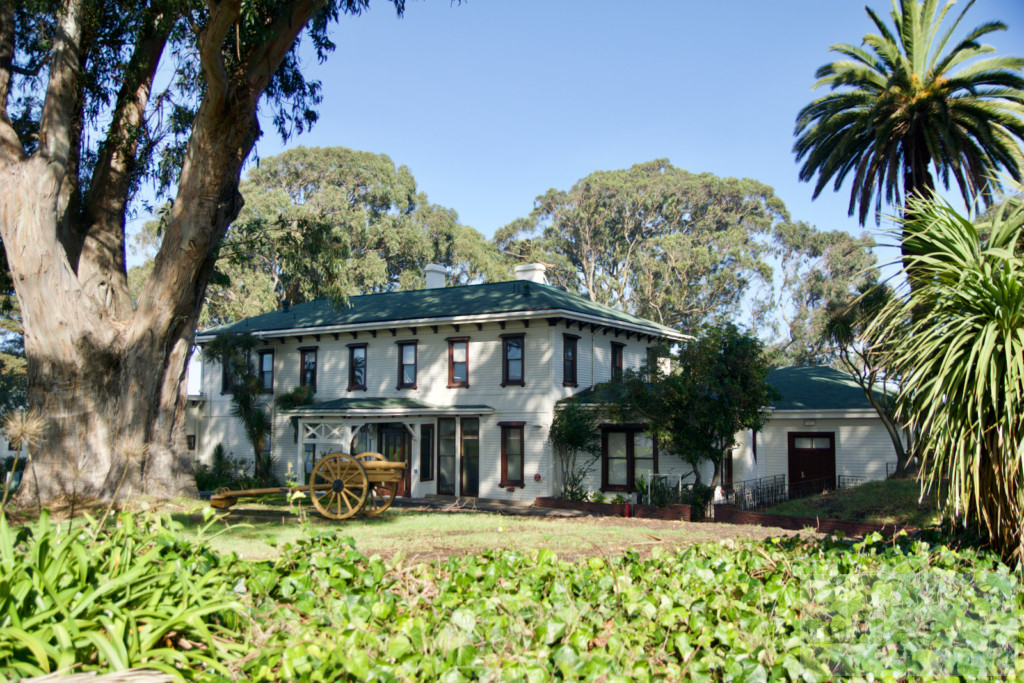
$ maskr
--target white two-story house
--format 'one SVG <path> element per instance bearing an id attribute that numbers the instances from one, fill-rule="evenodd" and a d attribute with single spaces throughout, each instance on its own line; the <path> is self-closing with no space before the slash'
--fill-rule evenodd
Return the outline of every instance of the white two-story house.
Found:
<path id="1" fill-rule="evenodd" d="M 290 474 L 303 484 L 317 458 L 327 453 L 375 451 L 409 466 L 398 494 L 419 497 L 432 494 L 485 497 L 526 502 L 555 493 L 554 467 L 548 433 L 557 401 L 613 377 L 624 369 L 641 367 L 652 344 L 684 340 L 678 331 L 591 301 L 547 284 L 542 264 L 517 266 L 515 281 L 446 288 L 444 268 L 434 265 L 426 267 L 426 289 L 351 297 L 339 310 L 326 299 L 298 305 L 197 334 L 199 347 L 223 332 L 252 334 L 259 342 L 254 357 L 274 426 L 270 448 L 281 480 Z M 236 457 L 252 455 L 239 421 L 231 415 L 231 396 L 219 364 L 203 360 L 201 393 L 190 397 L 193 408 L 188 441 L 199 459 L 207 460 L 217 443 Z M 636 426 L 604 425 L 605 449 L 600 466 L 602 488 L 611 491 L 629 491 L 640 474 L 658 470 L 656 449 Z M 287 411 L 276 408 L 272 396 L 301 385 L 314 389 L 314 403 Z"/>

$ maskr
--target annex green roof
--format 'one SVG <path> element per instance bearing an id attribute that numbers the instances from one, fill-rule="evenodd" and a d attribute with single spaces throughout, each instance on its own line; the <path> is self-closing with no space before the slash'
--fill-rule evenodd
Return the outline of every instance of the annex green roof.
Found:
<path id="1" fill-rule="evenodd" d="M 651 334 L 676 339 L 683 336 L 676 330 L 595 302 L 553 286 L 525 281 L 504 282 L 355 296 L 350 298 L 346 306 L 337 310 L 329 299 L 320 299 L 200 332 L 200 338 L 223 333 L 261 332 L 269 333 L 329 327 L 395 323 L 416 320 L 428 325 L 433 319 L 441 320 L 468 316 L 558 311 L 605 319 L 611 325 L 617 323 L 650 329 Z"/>
<path id="2" fill-rule="evenodd" d="M 816 366 L 812 367 L 789 367 L 772 369 L 767 377 L 767 381 L 783 395 L 771 406 L 776 410 L 874 410 L 860 386 L 851 375 L 829 367 Z M 586 404 L 604 403 L 616 400 L 616 388 L 614 384 L 603 384 L 588 388 L 560 401 L 562 403 L 571 401 Z"/>
<path id="3" fill-rule="evenodd" d="M 851 375 L 829 367 L 821 366 L 775 368 L 770 372 L 767 381 L 782 394 L 782 398 L 776 401 L 773 407 L 777 410 L 873 410 L 871 405 L 860 386 Z"/>
<path id="4" fill-rule="evenodd" d="M 312 416 L 325 415 L 383 413 L 402 414 L 413 413 L 433 413 L 480 414 L 493 412 L 494 408 L 484 405 L 452 405 L 440 406 L 415 399 L 400 397 L 361 397 L 359 398 L 343 398 L 300 406 L 283 412 L 293 415 Z"/>

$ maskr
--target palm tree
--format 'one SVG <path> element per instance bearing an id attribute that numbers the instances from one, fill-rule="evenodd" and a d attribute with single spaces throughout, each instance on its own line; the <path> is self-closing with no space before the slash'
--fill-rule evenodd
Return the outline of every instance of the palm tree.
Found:
<path id="1" fill-rule="evenodd" d="M 890 206 L 904 205 L 912 195 L 930 196 L 935 187 L 934 171 L 947 189 L 951 175 L 968 205 L 979 196 L 988 204 L 998 184 L 995 179 L 1000 170 L 1020 182 L 1024 165 L 1020 144 L 1024 139 L 1024 57 L 979 57 L 993 53 L 995 48 L 976 42 L 984 35 L 1007 28 L 996 20 L 974 28 L 947 52 L 943 53 L 973 0 L 941 35 L 940 28 L 955 0 L 940 4 L 939 0 L 893 0 L 893 31 L 870 7 L 866 10 L 879 33 L 866 35 L 861 48 L 841 43 L 830 48 L 846 58 L 818 68 L 815 88 L 828 86 L 832 92 L 806 105 L 797 116 L 795 152 L 797 161 L 803 161 L 799 179 L 809 182 L 817 176 L 814 198 L 833 180 L 835 191 L 853 173 L 849 215 L 856 213 L 862 226 L 873 206 L 877 222 L 883 195 Z"/>
<path id="2" fill-rule="evenodd" d="M 903 226 L 911 265 L 921 276 L 911 291 L 900 290 L 884 305 L 867 330 L 867 337 L 881 340 L 880 350 L 887 374 L 901 378 L 896 417 L 916 435 L 916 452 L 921 455 L 921 473 L 930 488 L 945 488 L 949 509 L 957 516 L 975 521 L 1006 559 L 1017 564 L 1024 561 L 1024 336 L 1024 262 L 1016 247 L 1024 229 L 1024 208 L 1006 202 L 979 224 L 961 216 L 945 201 L 913 198 Z M 916 310 L 927 310 L 928 315 L 915 315 Z"/>

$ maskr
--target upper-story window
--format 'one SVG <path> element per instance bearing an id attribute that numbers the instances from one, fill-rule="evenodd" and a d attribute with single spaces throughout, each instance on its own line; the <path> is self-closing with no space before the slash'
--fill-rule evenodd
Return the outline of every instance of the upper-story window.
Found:
<path id="1" fill-rule="evenodd" d="M 263 393 L 274 393 L 274 354 L 273 350 L 264 350 L 259 352 L 259 356 L 258 376 L 261 389 Z"/>
<path id="2" fill-rule="evenodd" d="M 234 373 L 231 362 L 228 358 L 223 358 L 221 364 L 222 376 L 221 374 L 222 383 L 221 394 L 231 394 L 234 390 Z"/>
<path id="3" fill-rule="evenodd" d="M 309 387 L 315 394 L 317 385 L 317 347 L 309 347 L 307 348 L 300 348 L 300 386 Z"/>
<path id="4" fill-rule="evenodd" d="M 448 387 L 469 387 L 468 372 L 468 337 L 462 337 L 458 338 L 448 338 L 448 352 L 449 364 Z"/>
<path id="5" fill-rule="evenodd" d="M 622 378 L 623 370 L 623 358 L 625 345 L 621 343 L 613 342 L 611 344 L 611 376 L 612 380 L 619 380 Z"/>
<path id="6" fill-rule="evenodd" d="M 353 344 L 348 346 L 349 350 L 349 375 L 348 390 L 366 390 L 367 386 L 367 344 Z"/>
<path id="7" fill-rule="evenodd" d="M 397 342 L 398 350 L 398 383 L 397 388 L 417 388 L 417 340 Z"/>
<path id="8" fill-rule="evenodd" d="M 503 377 L 501 386 L 514 385 L 524 386 L 524 358 L 525 334 L 512 334 L 510 335 L 502 335 L 503 355 L 502 375 Z"/>
<path id="9" fill-rule="evenodd" d="M 579 337 L 575 335 L 563 334 L 563 386 L 578 387 L 577 366 L 577 350 Z"/>

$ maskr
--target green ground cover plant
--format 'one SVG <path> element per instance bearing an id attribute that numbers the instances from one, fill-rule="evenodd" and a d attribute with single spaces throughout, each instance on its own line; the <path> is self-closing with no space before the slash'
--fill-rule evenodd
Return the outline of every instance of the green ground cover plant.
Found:
<path id="1" fill-rule="evenodd" d="M 881 481 L 871 481 L 849 489 L 830 491 L 804 498 L 790 500 L 770 508 L 765 512 L 776 514 L 888 524 L 921 528 L 937 525 L 941 520 L 941 513 L 934 495 L 921 496 L 921 486 L 917 481 L 909 479 L 889 479 Z"/>
<path id="2" fill-rule="evenodd" d="M 903 537 L 890 543 L 875 535 L 862 542 L 782 540 L 707 543 L 644 557 L 634 551 L 567 562 L 552 551 L 499 550 L 427 563 L 410 562 L 400 553 L 388 560 L 360 553 L 350 538 L 310 530 L 272 561 L 247 562 L 215 553 L 203 542 L 183 542 L 169 520 L 120 516 L 118 526 L 60 536 L 48 522 L 14 532 L 0 521 L 4 570 L 0 585 L 0 677 L 15 677 L 74 663 L 84 670 L 109 670 L 131 666 L 161 668 L 184 680 L 324 681 L 609 680 L 823 680 L 836 677 L 1021 677 L 1021 580 L 992 554 Z"/>

